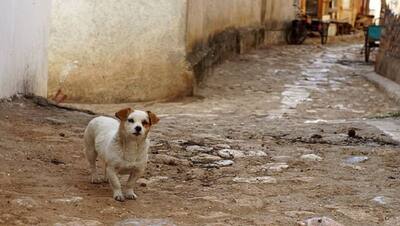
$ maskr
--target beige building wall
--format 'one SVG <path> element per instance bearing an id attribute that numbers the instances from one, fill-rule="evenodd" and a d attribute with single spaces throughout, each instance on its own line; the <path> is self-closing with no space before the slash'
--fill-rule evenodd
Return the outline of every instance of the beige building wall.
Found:
<path id="1" fill-rule="evenodd" d="M 46 96 L 47 90 L 47 51 L 50 9 L 51 5 L 51 0 L 17 0 L 1 0 L 0 3 L 0 98 L 6 98 L 19 93 L 28 94 L 34 94 L 42 96 Z"/>
<path id="2" fill-rule="evenodd" d="M 293 1 L 269 0 L 53 0 L 49 46 L 49 84 L 48 96 L 52 96 L 60 90 L 67 96 L 66 102 L 112 103 L 168 99 L 193 93 L 194 77 L 199 80 L 199 75 L 208 68 L 233 54 L 245 52 L 263 43 L 266 29 L 270 43 L 282 42 L 286 26 L 294 16 Z"/>
<path id="3" fill-rule="evenodd" d="M 187 94 L 192 91 L 192 75 L 187 70 L 185 55 L 186 0 L 120 0 L 116 1 L 104 0 L 53 0 L 53 6 L 51 18 L 51 26 L 49 50 L 49 96 L 54 95 L 59 88 L 68 96 L 66 101 L 75 102 L 86 102 L 101 103 L 143 101 L 158 99 L 171 98 Z"/>
<path id="4" fill-rule="evenodd" d="M 205 41 L 211 36 L 228 28 L 236 28 L 252 26 L 261 26 L 261 18 L 262 0 L 188 0 L 187 40 L 186 45 L 189 51 L 197 43 Z"/>
<path id="5" fill-rule="evenodd" d="M 387 0 L 384 10 L 383 28 L 379 50 L 379 51 L 376 57 L 376 61 L 375 68 L 377 72 L 383 76 L 392 80 L 400 84 L 400 24 L 400 0 Z"/>
<path id="6" fill-rule="evenodd" d="M 342 22 L 346 22 L 352 25 L 354 25 L 357 17 L 357 14 L 360 13 L 362 2 L 361 0 L 341 0 L 340 2 L 339 0 L 338 20 Z"/>
<path id="7" fill-rule="evenodd" d="M 266 31 L 265 40 L 266 44 L 281 43 L 285 41 L 285 33 L 288 26 L 293 19 L 295 19 L 296 13 L 296 9 L 294 5 L 296 1 L 300 8 L 300 3 L 295 0 L 289 0 L 285 1 L 279 0 L 265 0 L 265 18 L 264 22 Z"/>

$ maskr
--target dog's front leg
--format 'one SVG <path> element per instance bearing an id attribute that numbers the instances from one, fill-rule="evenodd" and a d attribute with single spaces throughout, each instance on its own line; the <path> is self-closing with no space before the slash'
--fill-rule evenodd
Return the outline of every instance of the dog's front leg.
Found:
<path id="1" fill-rule="evenodd" d="M 123 202 L 125 199 L 121 189 L 121 185 L 118 177 L 116 171 L 115 173 L 115 169 L 111 167 L 107 167 L 106 169 L 106 173 L 110 183 L 111 187 L 113 191 L 113 197 L 115 200 Z"/>
<path id="2" fill-rule="evenodd" d="M 134 186 L 139 177 L 144 174 L 144 168 L 139 168 L 141 169 L 136 169 L 131 171 L 127 184 L 127 188 L 126 195 L 125 195 L 127 199 L 136 199 L 137 197 L 137 196 L 134 192 Z"/>

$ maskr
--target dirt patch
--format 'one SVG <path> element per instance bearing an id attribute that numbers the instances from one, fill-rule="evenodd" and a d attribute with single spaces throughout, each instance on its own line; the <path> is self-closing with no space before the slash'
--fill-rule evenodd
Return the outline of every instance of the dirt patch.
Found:
<path id="1" fill-rule="evenodd" d="M 232 59 L 217 67 L 198 90 L 198 94 L 204 98 L 190 98 L 168 103 L 140 103 L 116 105 L 73 105 L 79 109 L 90 109 L 94 112 L 111 115 L 125 106 L 155 111 L 162 120 L 151 133 L 152 144 L 148 170 L 135 189 L 139 200 L 120 203 L 113 200 L 111 190 L 107 184 L 93 185 L 89 183 L 88 165 L 84 157 L 82 139 L 84 128 L 93 115 L 49 106 L 39 106 L 30 100 L 22 99 L 0 103 L 0 225 L 53 225 L 57 223 L 81 225 L 121 225 L 130 223 L 165 225 L 296 225 L 298 221 L 331 220 L 347 225 L 380 225 L 397 221 L 400 210 L 399 194 L 400 178 L 398 148 L 385 126 L 377 127 L 367 118 L 386 112 L 398 112 L 399 107 L 356 73 L 362 73 L 367 65 L 343 65 L 336 62 L 345 57 L 357 61 L 359 45 L 322 46 L 271 47 Z M 387 117 L 385 123 L 397 125 L 398 119 Z M 350 128 L 356 132 L 355 136 L 349 137 Z"/>

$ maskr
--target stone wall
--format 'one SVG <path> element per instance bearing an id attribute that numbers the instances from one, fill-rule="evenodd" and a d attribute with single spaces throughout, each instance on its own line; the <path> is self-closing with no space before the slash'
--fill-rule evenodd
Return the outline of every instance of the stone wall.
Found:
<path id="1" fill-rule="evenodd" d="M 376 66 L 376 71 L 380 74 L 400 84 L 400 19 L 399 12 L 393 11 L 387 8 L 384 19 L 383 24 L 384 28 L 383 30 L 380 49 L 377 57 Z"/>
<path id="2" fill-rule="evenodd" d="M 1 0 L 0 3 L 0 92 L 0 98 L 6 98 L 19 93 L 26 94 L 34 94 L 42 96 L 46 96 L 47 90 L 47 52 L 49 21 L 51 2 L 50 0 L 26 0 L 22 1 L 12 0 Z"/>

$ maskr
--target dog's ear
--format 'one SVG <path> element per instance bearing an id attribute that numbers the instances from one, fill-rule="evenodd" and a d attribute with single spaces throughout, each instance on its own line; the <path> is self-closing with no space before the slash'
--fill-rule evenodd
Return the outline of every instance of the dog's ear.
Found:
<path id="1" fill-rule="evenodd" d="M 148 116 L 150 121 L 150 125 L 154 125 L 158 123 L 160 119 L 153 113 L 151 111 L 147 111 Z"/>
<path id="2" fill-rule="evenodd" d="M 126 108 L 124 109 L 123 109 L 115 113 L 115 116 L 122 121 L 126 121 L 128 117 L 133 110 L 130 108 Z"/>

